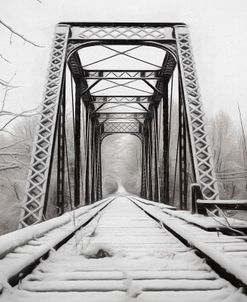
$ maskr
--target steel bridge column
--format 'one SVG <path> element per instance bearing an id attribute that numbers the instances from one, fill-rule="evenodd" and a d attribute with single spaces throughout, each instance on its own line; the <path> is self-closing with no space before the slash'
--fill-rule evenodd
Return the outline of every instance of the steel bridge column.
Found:
<path id="1" fill-rule="evenodd" d="M 141 183 L 141 197 L 146 198 L 147 198 L 147 162 L 146 147 L 146 143 L 145 136 L 143 136 L 142 141 L 142 166 Z"/>
<path id="2" fill-rule="evenodd" d="M 179 84 L 179 184 L 180 192 L 179 196 L 180 204 L 180 209 L 187 209 L 187 194 L 188 186 L 187 167 L 187 161 L 186 140 L 186 123 L 184 107 L 184 103 L 182 97 L 181 84 Z"/>
<path id="3" fill-rule="evenodd" d="M 97 142 L 97 200 L 103 199 L 102 198 L 102 170 L 101 153 L 101 134 L 100 129 L 98 129 Z"/>
<path id="4" fill-rule="evenodd" d="M 86 185 L 87 160 L 87 107 L 83 106 L 82 107 L 82 117 L 83 133 L 82 137 L 83 147 L 83 156 L 81 160 L 82 164 L 83 162 L 82 169 L 83 173 L 82 174 L 82 184 L 81 182 L 82 188 L 82 200 L 85 204 L 86 202 L 86 189 L 87 183 Z"/>
<path id="5" fill-rule="evenodd" d="M 90 144 L 90 169 L 91 173 L 90 176 L 90 180 L 91 184 L 90 189 L 91 203 L 95 202 L 94 201 L 94 168 L 94 121 L 92 117 L 91 120 L 91 127 Z"/>
<path id="6" fill-rule="evenodd" d="M 98 124 L 96 121 L 95 136 L 95 199 L 97 202 L 98 198 L 98 175 L 99 171 L 98 167 L 99 163 L 99 156 L 98 152 L 99 154 L 98 137 Z"/>
<path id="7" fill-rule="evenodd" d="M 145 182 L 146 188 L 146 198 L 149 199 L 149 160 L 148 147 L 148 143 L 149 139 L 148 138 L 148 134 L 147 125 L 143 125 L 145 126 L 144 129 L 144 146 L 145 150 L 144 153 L 145 151 L 146 167 L 146 178 Z"/>
<path id="8" fill-rule="evenodd" d="M 162 137 L 162 129 L 163 125 L 162 118 L 162 106 L 163 108 L 162 100 L 157 108 L 157 124 L 156 129 L 157 127 L 158 146 L 158 171 L 159 179 L 158 177 L 159 183 L 159 202 L 164 202 L 164 171 L 163 152 L 163 143 L 161 146 L 161 142 L 163 142 Z"/>
<path id="9" fill-rule="evenodd" d="M 153 199 L 153 195 L 152 190 L 153 192 L 152 179 L 152 147 L 151 130 L 151 122 L 149 119 L 148 123 L 147 132 L 147 152 L 147 156 L 148 174 L 148 199 L 152 200 Z"/>
<path id="10" fill-rule="evenodd" d="M 95 160 L 95 168 L 94 166 L 95 174 L 94 190 L 95 194 L 94 192 L 95 197 L 95 201 L 99 200 L 98 199 L 98 168 L 98 158 L 99 160 L 98 155 L 98 125 L 96 121 L 95 124 L 95 137 L 94 141 L 95 147 L 94 146 L 95 152 L 95 156 L 94 154 Z"/>
<path id="11" fill-rule="evenodd" d="M 87 152 L 86 153 L 86 163 L 85 182 L 85 202 L 86 204 L 90 204 L 91 202 L 91 193 L 90 195 L 91 189 L 91 159 L 90 161 L 91 155 L 91 123 L 90 108 L 87 109 L 86 122 L 86 132 L 87 130 L 86 139 L 87 144 L 86 148 Z"/>
<path id="12" fill-rule="evenodd" d="M 70 26 L 66 25 L 60 25 L 56 28 L 50 61 L 48 76 L 45 90 L 40 119 L 37 129 L 37 133 L 34 142 L 26 188 L 20 219 L 19 228 L 32 224 L 41 223 L 48 196 L 50 179 L 51 165 L 54 147 L 54 139 L 60 95 L 63 75 L 65 67 L 65 60 Z"/>
<path id="13" fill-rule="evenodd" d="M 97 175 L 96 177 L 97 169 L 96 171 L 97 164 L 96 145 L 96 122 L 94 118 L 92 121 L 92 128 L 91 147 L 91 165 L 92 177 L 91 196 L 92 196 L 91 198 L 92 202 L 95 202 L 97 197 L 96 195 L 97 193 Z"/>
<path id="14" fill-rule="evenodd" d="M 157 122 L 157 107 L 155 107 L 154 110 L 152 130 L 153 136 L 152 134 L 153 140 L 153 153 L 154 171 L 154 195 L 153 193 L 154 201 L 160 202 L 160 198 L 159 189 L 160 191 L 159 182 L 159 173 L 158 168 L 159 162 L 158 164 L 159 159 L 158 150 L 158 141 Z"/>
<path id="15" fill-rule="evenodd" d="M 81 91 L 82 87 L 80 82 L 77 82 L 76 85 L 75 106 L 75 114 L 74 112 L 75 119 L 74 132 L 75 130 L 74 137 L 74 206 L 76 207 L 80 204 L 81 196 L 80 197 L 81 187 Z"/>
<path id="16" fill-rule="evenodd" d="M 91 156 L 92 174 L 92 188 L 91 186 L 92 201 L 95 202 L 97 197 L 96 196 L 97 191 L 96 190 L 97 186 L 96 185 L 97 178 L 96 177 L 96 167 L 97 163 L 96 148 L 96 123 L 95 119 L 93 119 L 92 132 L 92 152 Z"/>
<path id="17" fill-rule="evenodd" d="M 149 137 L 149 133 L 148 129 L 146 129 L 145 146 L 146 165 L 146 187 L 147 195 L 146 193 L 147 199 L 149 199 L 151 198 L 150 194 L 152 186 L 150 185 L 152 185 L 150 176 L 151 174 L 150 157 L 149 150 L 150 152 L 149 142 L 150 144 Z"/>
<path id="18" fill-rule="evenodd" d="M 169 151 L 170 147 L 169 145 L 170 141 L 169 136 L 170 131 L 169 127 L 169 110 L 168 95 L 168 91 L 167 86 L 165 90 L 164 88 L 164 96 L 162 101 L 163 105 L 162 119 L 163 125 L 163 159 L 164 187 L 164 194 L 163 198 L 165 203 L 169 203 L 170 199 L 169 176 Z"/>
<path id="19" fill-rule="evenodd" d="M 212 154 L 208 140 L 208 136 L 204 120 L 204 113 L 201 100 L 196 72 L 188 30 L 185 26 L 175 26 L 175 32 L 178 54 L 178 66 L 182 84 L 184 101 L 187 119 L 188 119 L 188 123 L 189 137 L 192 150 L 193 165 L 196 176 L 196 181 L 201 187 L 203 198 L 208 199 L 213 199 L 218 198 L 219 193 L 214 171 L 214 167 Z"/>
<path id="20" fill-rule="evenodd" d="M 142 146 L 141 165 L 141 188 L 140 195 L 143 199 L 144 197 L 144 153 L 143 151 L 144 145 L 142 141 L 142 145 L 141 148 Z"/>
<path id="21" fill-rule="evenodd" d="M 143 129 L 143 146 L 144 158 L 145 162 L 142 164 L 144 164 L 145 174 L 145 178 L 143 178 L 145 193 L 145 198 L 149 198 L 149 191 L 150 177 L 149 179 L 150 173 L 149 162 L 148 145 L 149 142 L 147 126 L 146 124 L 145 127 Z"/>
<path id="22" fill-rule="evenodd" d="M 65 93 L 65 80 L 64 78 L 63 85 L 61 99 L 61 104 L 59 108 L 58 116 L 57 135 L 58 133 L 57 140 L 57 204 L 56 206 L 57 210 L 57 214 L 58 216 L 64 213 L 65 200 L 64 198 L 65 176 L 65 125 L 66 127 L 65 121 L 66 123 L 65 114 L 66 110 Z"/>
<path id="23" fill-rule="evenodd" d="M 155 167 L 154 150 L 154 145 L 153 125 L 153 118 L 150 122 L 149 135 L 150 133 L 150 170 L 151 172 L 150 176 L 150 180 L 152 187 L 152 192 L 150 198 L 152 200 L 154 200 L 155 182 Z"/>

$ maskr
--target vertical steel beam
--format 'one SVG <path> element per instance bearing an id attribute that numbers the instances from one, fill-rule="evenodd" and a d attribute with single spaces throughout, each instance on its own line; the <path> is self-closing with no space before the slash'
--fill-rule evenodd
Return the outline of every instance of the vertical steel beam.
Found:
<path id="1" fill-rule="evenodd" d="M 64 213 L 65 201 L 64 195 L 65 181 L 65 130 L 66 124 L 65 115 L 66 111 L 65 90 L 65 80 L 64 78 L 63 85 L 63 86 L 61 98 L 62 98 L 58 114 L 58 119 L 57 134 L 58 134 L 57 141 L 57 206 L 57 215 L 60 215 Z"/>
<path id="2" fill-rule="evenodd" d="M 149 175 L 149 164 L 148 147 L 148 136 L 147 125 L 144 125 L 143 130 L 143 150 L 144 158 L 143 156 L 144 161 L 143 164 L 144 176 L 143 175 L 144 190 L 145 198 L 149 198 L 149 180 L 150 182 Z"/>
<path id="3" fill-rule="evenodd" d="M 154 169 L 154 165 L 153 148 L 153 120 L 150 121 L 149 135 L 149 139 L 150 143 L 149 146 L 150 166 L 150 182 L 152 186 L 152 193 L 150 197 L 151 200 L 154 200 L 154 192 L 155 186 Z"/>
<path id="4" fill-rule="evenodd" d="M 185 106 L 188 123 L 192 149 L 193 154 L 193 158 L 196 176 L 196 181 L 201 185 L 202 194 L 205 199 L 213 199 L 217 198 L 219 193 L 216 181 L 212 154 L 208 140 L 208 136 L 204 120 L 204 113 L 201 100 L 196 72 L 188 30 L 186 26 L 175 26 L 175 34 L 178 54 L 179 68 L 179 72 L 181 76 Z"/>
<path id="5" fill-rule="evenodd" d="M 163 106 L 163 99 L 162 99 L 159 104 L 158 108 L 157 109 L 157 124 L 156 129 L 157 127 L 158 146 L 158 163 L 159 183 L 159 202 L 164 202 L 164 169 L 163 150 L 163 139 L 162 135 L 163 131 L 163 122 L 162 118 L 163 112 L 162 114 Z"/>
<path id="6" fill-rule="evenodd" d="M 169 121 L 169 111 L 168 92 L 168 88 L 164 89 L 164 96 L 162 100 L 163 110 L 162 123 L 163 121 L 163 163 L 164 183 L 164 201 L 165 203 L 169 203 L 170 198 L 169 185 L 169 147 L 170 149 L 169 142 L 169 135 L 170 131 L 169 126 L 170 128 Z"/>
<path id="7" fill-rule="evenodd" d="M 141 197 L 146 198 L 147 198 L 147 162 L 146 149 L 146 145 L 145 147 L 146 141 L 144 137 L 142 139 L 142 164 L 141 181 Z"/>
<path id="8" fill-rule="evenodd" d="M 101 156 L 102 158 L 101 147 L 101 130 L 98 126 L 97 137 L 97 200 L 98 200 L 102 199 L 102 163 Z"/>
<path id="9" fill-rule="evenodd" d="M 147 147 L 146 145 L 147 151 L 146 150 L 147 154 L 148 174 L 148 199 L 152 200 L 153 198 L 153 187 L 152 178 L 153 180 L 152 173 L 152 167 L 153 169 L 152 162 L 152 145 L 151 128 L 151 120 L 149 120 L 147 124 L 148 124 L 147 133 Z"/>
<path id="10" fill-rule="evenodd" d="M 42 221 L 44 207 L 47 201 L 51 167 L 51 163 L 54 144 L 54 138 L 60 97 L 63 74 L 65 66 L 65 60 L 70 26 L 64 25 L 59 25 L 56 29 L 52 49 L 47 80 L 42 107 L 41 117 L 37 129 L 37 133 L 34 140 L 33 149 L 27 183 L 20 219 L 19 228 L 32 224 L 36 224 Z"/>
<path id="11" fill-rule="evenodd" d="M 95 177 L 94 182 L 94 200 L 97 201 L 97 191 L 98 175 L 98 151 L 97 134 L 97 122 L 95 119 L 95 123 L 94 138 L 94 162 L 95 160 L 94 167 L 94 173 Z"/>
<path id="12" fill-rule="evenodd" d="M 94 125 L 93 130 L 93 143 L 92 141 L 93 147 L 92 157 L 93 165 L 93 188 L 92 192 L 94 200 L 94 202 L 97 201 L 97 167 L 98 163 L 97 148 L 97 122 L 95 118 L 93 123 Z"/>
<path id="13" fill-rule="evenodd" d="M 86 115 L 86 149 L 85 147 L 86 152 L 85 165 L 86 165 L 85 170 L 85 204 L 89 204 L 89 175 L 88 177 L 89 169 L 89 164 L 88 160 L 89 154 L 88 156 L 89 150 L 89 144 L 88 139 L 89 141 L 90 122 L 88 109 L 87 108 Z"/>
<path id="14" fill-rule="evenodd" d="M 91 143 L 91 155 L 90 160 L 92 175 L 91 180 L 92 178 L 91 193 L 91 198 L 92 202 L 95 202 L 96 200 L 96 191 L 97 187 L 96 182 L 96 166 L 97 162 L 96 153 L 96 127 L 95 123 L 96 123 L 95 119 L 92 119 L 92 124 Z"/>
<path id="15" fill-rule="evenodd" d="M 81 121 L 82 125 L 81 140 L 83 148 L 83 153 L 81 159 L 81 169 L 82 173 L 81 180 L 81 188 L 82 194 L 81 198 L 82 200 L 82 204 L 84 204 L 86 199 L 86 181 L 85 177 L 86 169 L 87 149 L 87 110 L 85 106 L 82 106 L 81 108 L 82 112 L 81 117 L 82 117 Z"/>
<path id="16" fill-rule="evenodd" d="M 187 166 L 187 160 L 186 139 L 186 115 L 184 105 L 183 97 L 181 87 L 181 83 L 179 83 L 179 193 L 180 205 L 180 209 L 187 209 L 187 197 L 188 185 Z"/>
<path id="17" fill-rule="evenodd" d="M 154 200 L 155 201 L 159 202 L 160 200 L 159 196 L 160 198 L 159 189 L 160 191 L 159 182 L 159 167 L 158 169 L 159 164 L 159 160 L 158 151 L 159 153 L 158 146 L 158 140 L 157 121 L 157 107 L 155 107 L 153 113 L 153 128 L 152 126 L 153 132 L 153 153 L 154 171 L 154 192 L 153 196 Z"/>
<path id="18" fill-rule="evenodd" d="M 91 199 L 91 179 L 92 175 L 91 170 L 91 145 L 92 127 L 92 123 L 91 119 L 90 108 L 87 108 L 87 115 L 86 120 L 87 118 L 86 127 L 87 134 L 86 137 L 86 151 L 87 149 L 86 156 L 86 163 L 85 182 L 85 202 L 86 204 L 90 204 L 92 200 Z"/>
<path id="19" fill-rule="evenodd" d="M 80 80 L 76 82 L 75 101 L 75 111 L 74 115 L 75 119 L 74 126 L 74 206 L 77 207 L 80 203 L 81 197 L 80 195 L 81 191 L 80 186 L 81 188 L 81 89 L 82 89 Z"/>

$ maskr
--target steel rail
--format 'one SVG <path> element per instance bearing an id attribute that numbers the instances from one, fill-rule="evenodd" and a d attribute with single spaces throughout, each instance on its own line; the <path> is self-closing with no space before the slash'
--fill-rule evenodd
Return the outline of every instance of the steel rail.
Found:
<path id="1" fill-rule="evenodd" d="M 69 240 L 75 233 L 79 229 L 86 225 L 101 211 L 116 198 L 111 197 L 102 200 L 91 205 L 85 206 L 75 210 L 66 213 L 59 217 L 51 219 L 47 221 L 18 230 L 0 237 L 0 271 L 5 273 L 0 278 L 0 294 L 3 287 L 8 281 L 12 285 L 16 285 L 20 279 L 24 278 L 39 262 L 41 258 L 46 258 L 50 251 L 59 247 Z M 14 265 L 12 264 L 14 259 Z"/>
<path id="2" fill-rule="evenodd" d="M 243 268 L 243 263 L 240 261 L 235 261 L 231 255 L 226 255 L 222 249 L 220 250 L 209 245 L 208 239 L 203 240 L 204 230 L 188 222 L 186 226 L 184 220 L 170 214 L 176 212 L 163 208 L 155 206 L 152 202 L 146 200 L 144 201 L 138 197 L 127 197 L 148 215 L 157 221 L 159 221 L 165 228 L 186 245 L 194 248 L 198 256 L 206 259 L 207 263 L 211 266 L 213 270 L 236 287 L 242 289 L 245 294 L 247 293 L 247 276 L 246 272 Z M 246 242 L 242 237 L 236 236 L 231 238 L 231 244 L 238 244 L 240 238 L 243 242 L 244 245 Z M 199 240 L 188 228 L 188 227 L 197 231 L 200 236 Z M 247 249 L 241 251 L 247 256 Z M 217 246 L 217 238 L 213 244 Z M 210 232 L 206 232 L 207 235 Z"/>
<path id="3" fill-rule="evenodd" d="M 7 265 L 17 257 L 21 258 L 22 264 L 27 258 L 31 266 L 26 264 L 20 271 L 23 275 L 16 274 L 9 278 L 5 279 L 1 278 L 2 287 L 0 290 L 6 287 L 7 280 L 12 286 L 17 284 L 22 277 L 28 276 L 16 290 L 25 290 L 38 293 L 46 292 L 52 295 L 56 292 L 63 293 L 70 295 L 82 293 L 91 297 L 98 293 L 109 293 L 115 290 L 122 292 L 127 291 L 127 286 L 121 282 L 126 277 L 112 268 L 111 267 L 104 271 L 102 268 L 97 271 L 86 271 L 84 265 L 78 264 L 81 270 L 76 269 L 68 272 L 64 270 L 56 276 L 56 272 L 47 272 L 56 279 L 51 279 L 46 284 L 44 279 L 40 278 L 40 273 L 44 273 L 39 265 L 39 276 L 35 270 L 33 274 L 29 273 L 40 263 L 34 258 L 37 254 L 36 248 L 44 252 L 45 246 L 48 251 L 55 247 L 55 250 L 65 244 L 71 244 L 69 240 L 75 236 L 76 231 L 87 224 L 90 228 L 90 221 L 94 222 L 93 218 L 97 219 L 97 214 L 116 198 L 114 196 L 87 207 L 88 211 L 78 216 L 82 216 L 82 219 L 76 219 L 77 223 L 70 235 L 66 237 L 63 235 L 69 230 L 64 225 L 53 230 L 44 236 L 36 240 L 29 241 L 28 246 L 21 247 L 16 250 L 7 261 Z M 177 212 L 172 210 L 173 207 L 132 196 L 125 196 L 137 207 L 150 217 L 162 225 L 175 240 L 182 242 L 181 246 L 175 245 L 165 238 L 159 244 L 167 244 L 167 248 L 175 253 L 194 253 L 188 247 L 194 247 L 198 259 L 205 258 L 211 268 L 208 267 L 205 274 L 197 279 L 197 271 L 193 271 L 192 283 L 190 278 L 185 273 L 181 279 L 181 267 L 180 270 L 180 276 L 175 270 L 170 277 L 170 271 L 151 271 L 148 273 L 145 269 L 139 270 L 130 270 L 131 277 L 133 274 L 133 282 L 143 285 L 142 290 L 144 294 L 153 291 L 160 291 L 166 297 L 165 292 L 177 291 L 179 290 L 185 292 L 197 290 L 192 286 L 194 286 L 202 292 L 210 290 L 228 290 L 243 287 L 245 288 L 245 284 L 238 278 L 237 273 L 225 272 L 223 277 L 220 268 L 210 263 L 212 256 L 210 253 L 210 241 L 214 240 L 215 245 L 217 237 L 207 236 L 212 233 L 206 232 L 207 248 L 207 255 L 201 246 L 205 247 L 206 243 L 195 244 L 196 239 L 190 234 L 189 223 L 181 225 L 181 220 L 172 218 L 163 211 Z M 129 245 L 126 251 L 132 255 L 136 253 L 142 254 L 142 245 L 137 252 Z M 228 242 L 232 243 L 232 237 L 226 236 L 222 236 L 222 242 Z M 122 243 L 118 246 L 117 242 L 113 240 L 112 245 L 115 252 L 120 248 Z M 176 285 L 172 280 L 175 275 L 179 276 Z M 203 281 L 210 283 L 208 288 L 204 288 Z M 110 213 L 104 218 L 107 222 L 112 214 Z M 234 286 L 234 288 L 227 282 L 223 279 L 230 281 Z M 44 259 L 44 255 L 49 256 L 48 252 L 38 259 Z M 54 243 L 48 248 L 49 240 Z M 103 226 L 101 217 L 99 228 Z M 119 228 L 119 226 L 113 223 L 113 227 Z M 39 282 L 44 282 L 40 289 Z M 59 243 L 54 246 L 55 239 Z M 243 239 L 238 237 L 238 243 Z M 238 281 L 233 283 L 233 277 Z M 98 224 L 93 232 L 97 231 Z M 20 261 L 15 267 L 20 266 Z M 8 275 L 12 271 L 9 268 Z M 180 278 L 183 282 L 178 283 Z M 183 281 L 190 287 L 185 286 Z M 46 245 L 41 242 L 46 241 Z M 148 274 L 152 272 L 152 277 Z M 55 282 L 58 280 L 59 284 Z"/>

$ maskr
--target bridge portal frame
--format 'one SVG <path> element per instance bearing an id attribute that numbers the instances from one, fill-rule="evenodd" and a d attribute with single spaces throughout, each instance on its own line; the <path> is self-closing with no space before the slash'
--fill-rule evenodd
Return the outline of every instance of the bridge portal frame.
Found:
<path id="1" fill-rule="evenodd" d="M 180 199 L 181 207 L 186 207 L 186 201 L 183 196 L 186 189 L 186 157 L 187 144 L 191 155 L 195 182 L 199 184 L 204 199 L 214 199 L 218 197 L 218 190 L 214 172 L 214 166 L 204 119 L 204 115 L 189 35 L 187 26 L 182 23 L 75 23 L 65 22 L 57 25 L 52 48 L 46 86 L 43 101 L 43 107 L 35 138 L 19 227 L 23 227 L 42 221 L 46 209 L 50 180 L 52 160 L 55 146 L 55 137 L 58 127 L 59 139 L 58 156 L 61 160 L 58 169 L 58 186 L 59 190 L 58 205 L 63 203 L 64 164 L 63 160 L 65 155 L 64 134 L 65 120 L 63 110 L 65 106 L 65 70 L 67 62 L 73 75 L 76 87 L 75 116 L 75 160 L 74 172 L 75 184 L 74 196 L 75 206 L 80 205 L 80 187 L 81 183 L 80 172 L 81 159 L 80 155 L 81 129 L 81 99 L 83 95 L 88 111 L 86 119 L 87 131 L 87 156 L 86 163 L 88 174 L 85 186 L 85 198 L 90 203 L 102 196 L 100 136 L 104 135 L 103 127 L 98 124 L 97 118 L 93 118 L 94 112 L 93 99 L 86 81 L 89 77 L 99 82 L 104 76 L 113 79 L 118 77 L 138 78 L 145 81 L 149 78 L 158 78 L 157 84 L 153 89 L 149 109 L 138 135 L 142 135 L 143 149 L 143 171 L 141 192 L 144 197 L 160 201 L 163 197 L 167 202 L 169 198 L 169 128 L 169 117 L 167 88 L 176 64 L 179 70 L 180 116 L 179 124 L 180 130 L 179 147 L 180 169 L 179 173 L 181 190 Z M 168 54 L 165 58 L 163 69 L 156 72 L 145 73 L 141 71 L 131 71 L 128 75 L 122 71 L 108 70 L 84 73 L 77 53 L 80 48 L 103 44 L 112 45 L 146 45 L 164 49 Z M 159 189 L 161 180 L 158 164 L 157 131 L 159 126 L 157 122 L 157 106 L 163 97 L 163 176 L 162 180 L 163 192 L 162 197 Z M 148 116 L 151 111 L 152 121 Z"/>

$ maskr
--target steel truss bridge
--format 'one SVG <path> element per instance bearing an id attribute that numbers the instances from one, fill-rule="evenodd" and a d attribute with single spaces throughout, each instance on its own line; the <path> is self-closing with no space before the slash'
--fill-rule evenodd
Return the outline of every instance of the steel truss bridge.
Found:
<path id="1" fill-rule="evenodd" d="M 246 201 L 219 200 L 219 192 L 215 176 L 213 160 L 204 119 L 204 114 L 188 29 L 184 23 L 59 23 L 56 28 L 51 54 L 40 119 L 37 129 L 20 220 L 20 229 L 0 237 L 0 300 L 7 301 L 69 301 L 124 301 L 128 298 L 137 301 L 223 301 L 229 296 L 234 301 L 247 301 L 245 294 L 247 282 L 246 266 L 247 246 L 246 240 L 247 222 L 226 218 L 221 208 L 246 209 Z M 122 193 L 103 197 L 101 143 L 109 136 L 115 134 L 133 135 L 138 138 L 142 149 L 141 186 L 139 196 Z M 210 217 L 205 215 L 208 209 L 215 209 L 221 214 L 212 211 Z"/>

